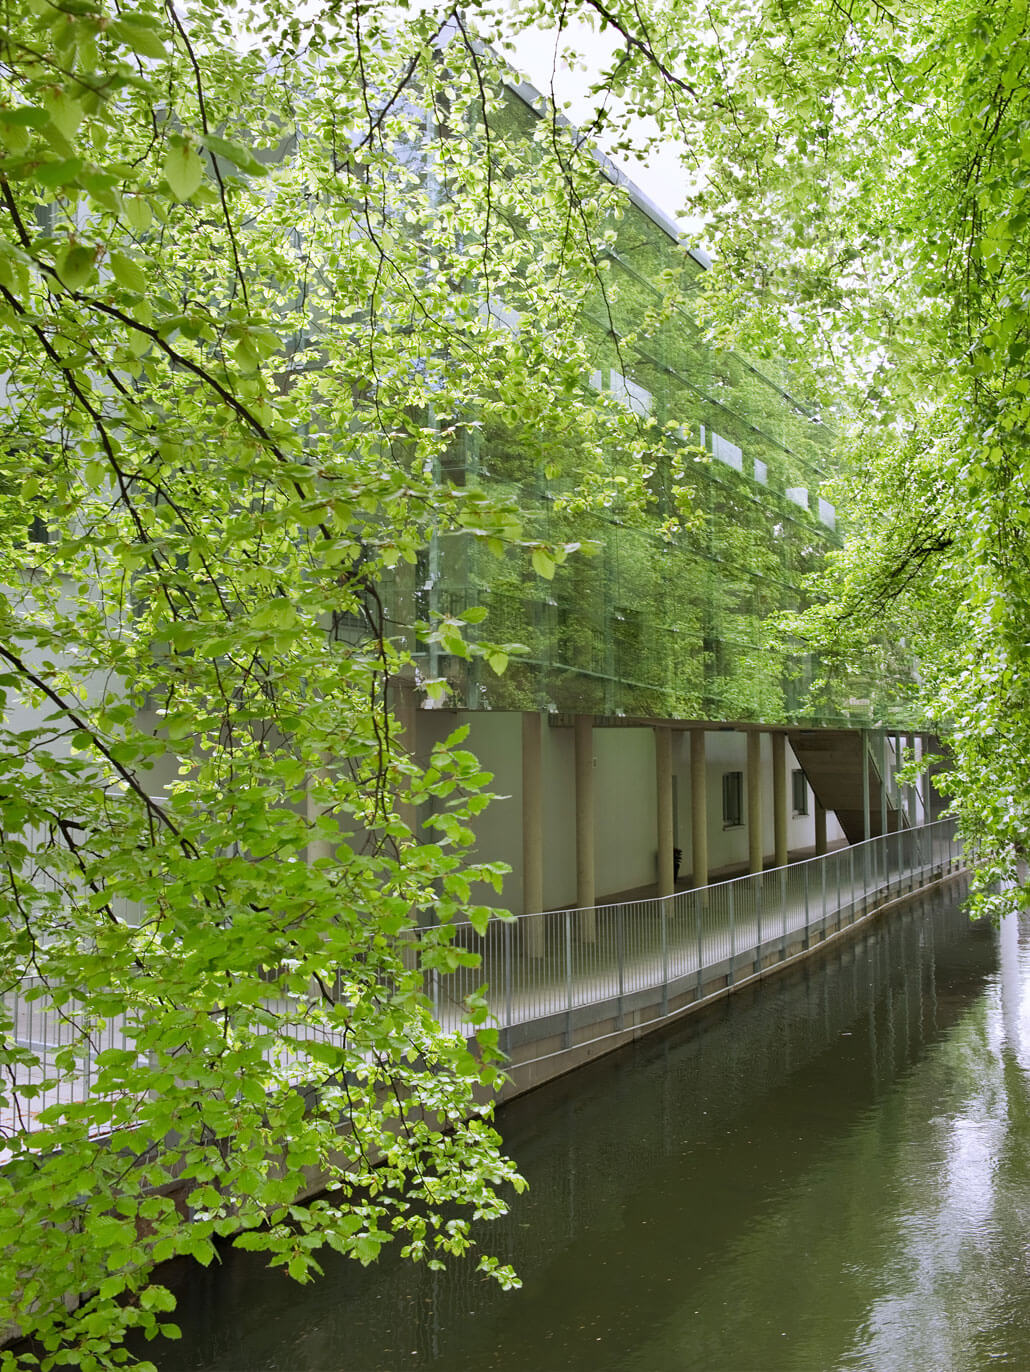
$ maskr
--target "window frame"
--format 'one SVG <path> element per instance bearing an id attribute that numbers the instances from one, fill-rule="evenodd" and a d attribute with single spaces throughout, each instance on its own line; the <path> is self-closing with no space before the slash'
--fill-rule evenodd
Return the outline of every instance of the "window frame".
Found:
<path id="1" fill-rule="evenodd" d="M 724 828 L 733 828 L 742 827 L 744 823 L 743 800 L 743 773 L 740 769 L 722 773 L 722 811 Z"/>

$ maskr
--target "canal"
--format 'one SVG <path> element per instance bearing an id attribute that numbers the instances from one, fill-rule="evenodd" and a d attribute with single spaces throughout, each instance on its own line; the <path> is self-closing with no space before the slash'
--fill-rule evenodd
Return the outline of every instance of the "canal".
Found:
<path id="1" fill-rule="evenodd" d="M 466 1267 L 435 1274 L 388 1259 L 365 1271 L 328 1253 L 325 1278 L 306 1289 L 263 1269 L 257 1256 L 227 1250 L 221 1267 L 182 1273 L 177 1285 L 183 1341 L 145 1351 L 164 1372 L 395 1372 L 399 1369 L 613 1372 L 825 1372 L 829 1369 L 966 1371 L 1030 1366 L 1030 926 L 970 927 L 952 885 L 945 897 L 918 900 L 842 945 L 635 1046 L 506 1106 L 499 1117 L 506 1141 L 531 1185 L 489 1237 L 490 1248 L 519 1269 L 524 1289 L 506 1295 Z"/>

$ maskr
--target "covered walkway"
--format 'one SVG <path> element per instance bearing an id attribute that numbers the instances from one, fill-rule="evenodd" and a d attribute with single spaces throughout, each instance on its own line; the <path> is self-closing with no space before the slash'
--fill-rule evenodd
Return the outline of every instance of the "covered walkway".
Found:
<path id="1" fill-rule="evenodd" d="M 964 862 L 950 820 L 897 832 L 788 865 L 665 896 L 623 900 L 590 908 L 553 911 L 492 924 L 482 937 L 469 926 L 459 926 L 459 942 L 481 954 L 481 965 L 438 977 L 432 991 L 440 1022 L 460 1032 L 466 1028 L 465 997 L 485 983 L 492 1017 L 515 1069 L 561 1055 L 594 1056 L 741 981 L 787 961 L 865 917 L 881 905 L 960 870 Z"/>

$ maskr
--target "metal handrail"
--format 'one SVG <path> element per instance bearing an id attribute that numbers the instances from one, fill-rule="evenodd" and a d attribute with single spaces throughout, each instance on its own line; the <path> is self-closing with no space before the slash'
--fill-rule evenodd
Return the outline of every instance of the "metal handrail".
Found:
<path id="1" fill-rule="evenodd" d="M 791 958 L 860 919 L 887 900 L 961 868 L 962 856 L 951 819 L 905 829 L 794 863 L 663 896 L 526 914 L 492 922 L 482 936 L 465 922 L 454 925 L 454 940 L 480 953 L 480 967 L 461 967 L 435 980 L 433 1002 L 442 1025 L 458 1032 L 466 1031 L 465 998 L 485 985 L 494 1025 L 503 1031 L 502 1044 L 511 1053 L 515 1029 L 528 1041 L 532 1028 L 561 1037 L 565 1048 L 591 1043 L 589 1025 L 609 1021 L 621 1029 L 654 1023 L 686 1006 Z"/>
<path id="2" fill-rule="evenodd" d="M 492 921 L 482 936 L 468 922 L 452 925 L 454 940 L 481 953 L 481 966 L 434 974 L 427 982 L 442 1028 L 468 1036 L 473 1031 L 465 1000 L 485 984 L 493 1023 L 503 1031 L 502 1046 L 512 1053 L 516 1031 L 529 1040 L 549 1034 L 568 1048 L 648 1026 L 793 956 L 862 917 L 882 901 L 957 869 L 963 863 L 952 820 L 887 835 L 794 864 L 669 895 L 580 909 L 572 908 Z M 9 1101 L 0 1122 L 6 1128 L 18 1127 L 14 1114 L 84 1099 L 90 1090 L 96 1052 L 133 1046 L 120 1021 L 108 1021 L 85 1041 L 71 1033 L 66 1016 L 25 996 L 34 979 L 28 978 L 4 999 L 13 1018 L 14 1038 L 46 1055 L 74 1050 L 78 1070 L 21 1102 Z M 25 1082 L 42 1086 L 45 1074 L 42 1061 Z"/>

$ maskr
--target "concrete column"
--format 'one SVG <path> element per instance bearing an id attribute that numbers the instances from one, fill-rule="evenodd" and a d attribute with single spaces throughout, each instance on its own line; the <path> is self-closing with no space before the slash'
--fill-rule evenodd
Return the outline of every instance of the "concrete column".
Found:
<path id="1" fill-rule="evenodd" d="M 594 941 L 596 937 L 596 915 L 593 908 L 596 902 L 595 878 L 593 726 L 591 716 L 577 715 L 574 722 L 574 742 L 575 764 L 577 904 L 582 912 L 579 918 L 580 937 L 587 941 Z"/>
<path id="2" fill-rule="evenodd" d="M 916 788 L 914 782 L 908 782 L 904 788 L 905 805 L 909 826 L 914 827 L 918 826 L 917 802 Z M 911 760 L 915 760 L 916 752 L 916 737 L 914 733 L 907 733 L 905 740 L 905 746 Z"/>
<path id="3" fill-rule="evenodd" d="M 306 816 L 309 823 L 314 824 L 323 812 L 323 807 L 316 801 L 313 791 L 318 782 L 325 780 L 325 773 L 320 771 L 308 776 L 306 783 Z M 306 845 L 306 862 L 312 866 L 319 858 L 332 858 L 334 854 L 334 843 L 326 839 L 314 839 Z"/>
<path id="4" fill-rule="evenodd" d="M 869 768 L 870 755 L 868 730 L 862 729 L 860 733 L 861 759 L 862 798 L 863 812 L 863 840 L 868 840 L 871 836 L 871 820 L 870 797 Z"/>
<path id="5" fill-rule="evenodd" d="M 786 866 L 788 859 L 787 791 L 786 772 L 786 738 L 782 732 L 775 732 L 771 735 L 774 814 L 774 866 L 779 867 Z"/>
<path id="6" fill-rule="evenodd" d="M 814 797 L 815 851 L 816 856 L 824 855 L 827 851 L 827 813 L 825 808 L 818 799 Z"/>
<path id="7" fill-rule="evenodd" d="M 695 887 L 707 885 L 709 877 L 708 860 L 708 825 L 705 731 L 702 727 L 690 730 L 691 815 L 693 883 Z"/>
<path id="8" fill-rule="evenodd" d="M 879 750 L 881 779 L 880 794 L 881 833 L 886 835 L 888 824 L 888 792 L 889 780 L 888 743 L 886 731 L 880 731 L 880 746 Z"/>
<path id="9" fill-rule="evenodd" d="M 523 911 L 532 918 L 523 921 L 526 951 L 531 957 L 542 957 L 544 953 L 543 886 L 542 761 L 542 717 L 538 712 L 524 711 L 522 715 L 522 843 Z"/>
<path id="10" fill-rule="evenodd" d="M 924 822 L 929 823 L 932 818 L 932 783 L 929 768 L 923 771 L 921 779 L 924 813 Z M 926 735 L 922 737 L 921 757 L 925 758 L 930 752 Z"/>
<path id="11" fill-rule="evenodd" d="M 761 782 L 761 732 L 750 729 L 747 734 L 747 807 L 749 871 L 756 874 L 763 870 L 764 851 L 762 825 Z"/>
<path id="12" fill-rule="evenodd" d="M 671 730 L 666 726 L 656 726 L 654 730 L 657 798 L 657 893 L 659 897 L 671 895 L 675 889 L 674 866 L 674 839 Z"/>

